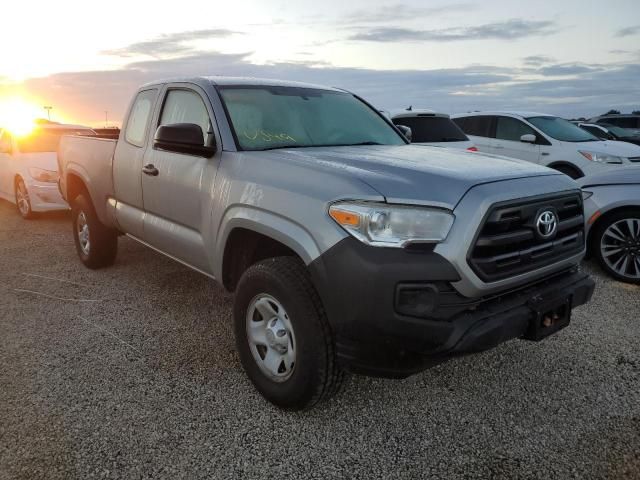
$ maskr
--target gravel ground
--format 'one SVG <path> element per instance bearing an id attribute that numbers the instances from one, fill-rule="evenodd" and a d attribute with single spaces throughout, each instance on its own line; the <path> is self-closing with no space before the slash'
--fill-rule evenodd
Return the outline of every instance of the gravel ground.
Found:
<path id="1" fill-rule="evenodd" d="M 455 360 L 400 382 L 352 376 L 341 395 L 313 411 L 300 414 L 283 413 L 262 400 L 241 371 L 230 326 L 232 298 L 211 281 L 127 239 L 121 240 L 117 265 L 97 273 L 83 268 L 75 255 L 67 214 L 50 214 L 31 222 L 21 221 L 10 204 L 0 200 L 0 478 L 297 478 L 640 478 L 640 288 L 610 281 L 594 265 L 586 264 L 598 282 L 594 301 L 575 311 L 571 326 L 539 344 L 515 340 L 483 354 Z"/>

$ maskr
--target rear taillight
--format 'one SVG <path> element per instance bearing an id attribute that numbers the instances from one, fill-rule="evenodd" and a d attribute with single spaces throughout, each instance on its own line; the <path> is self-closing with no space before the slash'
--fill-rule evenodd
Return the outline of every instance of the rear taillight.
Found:
<path id="1" fill-rule="evenodd" d="M 478 151 L 477 147 L 473 146 L 469 147 L 466 150 L 474 152 L 477 152 Z"/>

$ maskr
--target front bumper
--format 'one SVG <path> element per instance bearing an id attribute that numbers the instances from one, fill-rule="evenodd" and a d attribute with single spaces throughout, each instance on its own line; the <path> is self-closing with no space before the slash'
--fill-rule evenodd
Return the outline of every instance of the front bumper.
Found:
<path id="1" fill-rule="evenodd" d="M 461 295 L 450 285 L 460 279 L 457 272 L 443 257 L 431 251 L 414 252 L 363 246 L 358 240 L 346 238 L 310 265 L 311 275 L 322 299 L 336 339 L 337 355 L 342 366 L 349 371 L 375 376 L 402 378 L 444 361 L 453 356 L 485 350 L 511 339 L 525 337 L 539 315 L 540 305 L 565 303 L 569 310 L 590 301 L 595 283 L 576 268 L 555 273 L 533 282 L 484 297 L 470 298 Z M 420 292 L 421 287 L 425 293 L 404 295 L 403 290 Z"/>
<path id="2" fill-rule="evenodd" d="M 27 185 L 31 206 L 33 211 L 39 212 L 59 210 L 67 210 L 69 207 L 63 198 L 57 184 L 53 183 L 34 182 Z"/>

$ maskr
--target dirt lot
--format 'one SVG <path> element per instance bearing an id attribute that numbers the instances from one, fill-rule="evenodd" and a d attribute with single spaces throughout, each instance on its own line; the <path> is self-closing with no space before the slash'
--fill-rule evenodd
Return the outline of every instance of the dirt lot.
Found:
<path id="1" fill-rule="evenodd" d="M 67 214 L 46 215 L 34 222 L 21 221 L 10 204 L 0 200 L 0 478 L 346 478 L 640 478 L 640 289 L 611 281 L 587 263 L 598 283 L 593 303 L 576 310 L 570 327 L 539 344 L 515 340 L 486 353 L 453 361 L 400 382 L 352 376 L 342 394 L 311 413 L 283 413 L 262 400 L 241 371 L 231 331 L 231 297 L 211 281 L 127 239 L 121 239 L 117 265 L 102 271 L 88 271 L 76 259 Z"/>

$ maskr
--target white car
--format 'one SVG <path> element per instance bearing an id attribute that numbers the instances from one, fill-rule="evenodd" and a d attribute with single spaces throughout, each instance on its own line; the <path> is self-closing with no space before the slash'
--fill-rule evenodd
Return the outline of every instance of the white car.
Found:
<path id="1" fill-rule="evenodd" d="M 411 128 L 411 143 L 416 144 L 443 147 L 464 149 L 472 151 L 478 151 L 475 146 L 458 126 L 450 119 L 449 115 L 428 110 L 411 110 L 407 109 L 396 113 L 391 116 L 392 122 L 397 126 L 405 126 Z"/>
<path id="2" fill-rule="evenodd" d="M 29 134 L 21 136 L 14 135 L 7 130 L 0 130 L 0 197 L 16 204 L 18 211 L 23 218 L 28 219 L 33 217 L 34 212 L 40 212 L 69 209 L 67 204 L 63 199 L 57 186 L 58 178 L 57 151 L 61 136 L 70 134 L 95 135 L 93 130 L 80 126 L 48 123 L 37 127 Z"/>
<path id="3" fill-rule="evenodd" d="M 545 114 L 532 112 L 475 112 L 451 116 L 453 121 L 468 135 L 481 152 L 495 154 L 529 161 L 553 168 L 575 178 L 626 165 L 640 165 L 640 147 L 629 143 L 600 139 L 570 122 L 561 118 Z"/>

